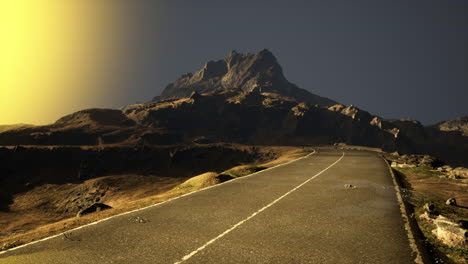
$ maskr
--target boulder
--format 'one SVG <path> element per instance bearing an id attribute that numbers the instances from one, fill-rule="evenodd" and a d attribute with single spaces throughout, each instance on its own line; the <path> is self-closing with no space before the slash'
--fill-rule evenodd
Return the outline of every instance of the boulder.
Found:
<path id="1" fill-rule="evenodd" d="M 428 212 L 426 212 L 422 214 L 418 217 L 422 220 L 427 222 L 432 223 L 434 222 L 434 218 L 433 215 Z"/>
<path id="2" fill-rule="evenodd" d="M 448 172 L 448 175 L 451 177 L 449 178 L 457 179 L 464 178 L 468 178 L 468 168 L 458 167 Z"/>
<path id="3" fill-rule="evenodd" d="M 426 203 L 425 205 L 424 203 L 423 210 L 424 208 L 425 212 L 429 212 L 430 213 L 434 212 L 435 207 L 434 204 L 430 203 Z"/>
<path id="4" fill-rule="evenodd" d="M 450 198 L 446 201 L 446 205 L 457 206 L 457 203 L 455 198 Z"/>
<path id="5" fill-rule="evenodd" d="M 447 218 L 441 215 L 434 220 L 434 224 L 436 225 L 436 229 L 432 230 L 432 233 L 441 241 L 445 244 L 449 246 L 468 249 L 468 240 L 467 242 L 468 235 L 466 227 L 467 227 L 467 221 L 459 221 Z"/>

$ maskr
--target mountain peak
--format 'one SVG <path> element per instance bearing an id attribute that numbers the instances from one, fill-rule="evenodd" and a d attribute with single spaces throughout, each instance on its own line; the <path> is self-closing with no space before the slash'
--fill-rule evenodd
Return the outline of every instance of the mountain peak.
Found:
<path id="1" fill-rule="evenodd" d="M 158 99 L 179 98 L 188 97 L 192 92 L 205 93 L 212 92 L 216 90 L 241 90 L 247 92 L 254 90 L 262 92 L 273 92 L 285 96 L 291 97 L 299 101 L 328 106 L 335 104 L 332 100 L 318 96 L 298 87 L 287 80 L 284 75 L 281 67 L 273 53 L 267 49 L 263 49 L 257 53 L 239 53 L 233 49 L 224 60 L 208 61 L 201 70 L 193 74 L 185 74 L 175 81 L 166 86 Z"/>

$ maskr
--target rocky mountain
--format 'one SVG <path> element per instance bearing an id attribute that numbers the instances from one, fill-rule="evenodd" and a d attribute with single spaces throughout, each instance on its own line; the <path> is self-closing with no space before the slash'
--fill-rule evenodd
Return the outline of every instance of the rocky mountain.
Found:
<path id="1" fill-rule="evenodd" d="M 465 154 L 468 149 L 468 137 L 463 136 L 457 131 L 446 131 L 437 127 L 425 127 L 416 120 L 387 120 L 371 114 L 352 105 L 346 106 L 312 94 L 288 82 L 274 56 L 267 49 L 255 54 L 240 54 L 233 52 L 224 60 L 209 63 L 199 72 L 184 76 L 168 86 L 157 100 L 146 103 L 127 106 L 123 110 L 103 109 L 86 109 L 61 118 L 52 125 L 21 128 L 0 133 L 0 145 L 125 145 L 136 146 L 159 145 L 185 145 L 224 142 L 257 145 L 313 145 L 342 143 L 380 148 L 390 152 L 396 151 L 406 154 L 430 154 L 454 165 L 468 166 L 468 158 Z"/>
<path id="2" fill-rule="evenodd" d="M 333 100 L 315 95 L 306 90 L 300 88 L 286 79 L 282 69 L 274 55 L 269 51 L 265 49 L 255 54 L 247 53 L 242 54 L 233 51 L 223 60 L 211 61 L 207 62 L 201 70 L 193 74 L 187 73 L 165 87 L 160 96 L 154 98 L 155 101 L 163 99 L 174 98 L 181 98 L 189 96 L 194 91 L 201 93 L 206 93 L 218 90 L 240 90 L 244 92 L 249 92 L 255 90 L 262 92 L 269 92 L 292 98 L 300 102 L 306 102 L 312 104 L 317 104 L 323 106 L 330 106 L 337 103 Z"/>
<path id="3" fill-rule="evenodd" d="M 441 131 L 457 131 L 464 135 L 464 136 L 468 136 L 468 116 L 464 116 L 458 118 L 444 121 L 439 123 L 432 126 Z"/>

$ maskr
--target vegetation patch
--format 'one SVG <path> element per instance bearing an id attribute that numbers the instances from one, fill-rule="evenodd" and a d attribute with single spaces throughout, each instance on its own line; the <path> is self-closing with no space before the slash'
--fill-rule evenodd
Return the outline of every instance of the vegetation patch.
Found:
<path id="1" fill-rule="evenodd" d="M 244 165 L 242 166 L 238 166 L 228 170 L 221 173 L 221 175 L 226 175 L 232 178 L 236 178 L 244 176 L 257 172 L 261 171 L 267 168 L 267 167 L 260 166 L 254 165 Z"/>
<path id="2" fill-rule="evenodd" d="M 419 166 L 417 167 L 412 167 L 394 168 L 403 173 L 411 173 L 416 174 L 420 176 L 424 176 L 429 177 L 437 176 L 438 177 L 446 175 L 439 171 L 433 170 L 430 167 L 426 166 Z"/>

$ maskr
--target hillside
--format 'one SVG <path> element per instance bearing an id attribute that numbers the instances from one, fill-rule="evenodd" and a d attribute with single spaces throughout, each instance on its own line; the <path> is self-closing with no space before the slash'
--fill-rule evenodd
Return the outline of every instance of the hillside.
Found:
<path id="1" fill-rule="evenodd" d="M 21 124 L 4 125 L 0 125 L 0 133 L 3 132 L 10 130 L 19 129 L 30 127 L 34 126 L 33 125 L 25 124 L 19 123 Z"/>
<path id="2" fill-rule="evenodd" d="M 330 145 L 338 143 L 375 147 L 391 152 L 396 151 L 409 154 L 430 154 L 454 165 L 468 165 L 468 158 L 464 154 L 468 148 L 468 138 L 461 135 L 458 130 L 466 128 L 463 118 L 439 124 L 439 128 L 433 127 L 424 127 L 419 121 L 402 119 L 387 120 L 371 114 L 352 105 L 346 106 L 325 98 L 314 95 L 288 82 L 284 76 L 281 67 L 272 53 L 267 50 L 263 50 L 256 54 L 241 54 L 233 52 L 224 60 L 208 62 L 198 73 L 185 75 L 166 87 L 160 96 L 151 102 L 126 106 L 122 110 L 108 109 L 87 109 L 63 117 L 53 124 L 45 126 L 25 127 L 0 133 L 0 145 L 129 145 L 133 146 L 156 145 L 180 145 L 206 143 L 234 143 L 256 145 Z"/>
<path id="3" fill-rule="evenodd" d="M 0 145 L 168 145 L 227 142 L 256 145 L 329 145 L 341 142 L 349 144 L 381 148 L 390 152 L 431 154 L 455 165 L 463 165 L 468 163 L 463 153 L 468 149 L 468 138 L 451 131 L 442 131 L 425 127 L 415 120 L 386 120 L 353 106 L 348 106 L 337 104 L 330 107 L 322 107 L 299 102 L 291 98 L 274 93 L 260 92 L 256 90 L 248 92 L 237 90 L 220 90 L 202 95 L 194 91 L 190 97 L 178 99 L 170 99 L 129 106 L 122 110 L 89 109 L 62 118 L 53 125 L 28 128 L 0 133 Z"/>

